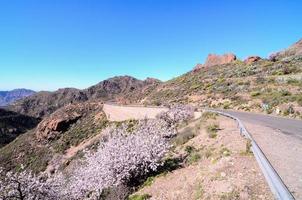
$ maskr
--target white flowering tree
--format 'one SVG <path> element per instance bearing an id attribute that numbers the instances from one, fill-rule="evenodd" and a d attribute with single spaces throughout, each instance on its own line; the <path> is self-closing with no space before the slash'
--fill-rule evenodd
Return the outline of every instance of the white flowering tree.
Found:
<path id="1" fill-rule="evenodd" d="M 159 115 L 157 119 L 149 120 L 141 120 L 131 132 L 124 124 L 118 128 L 112 127 L 108 129 L 98 148 L 92 152 L 87 152 L 83 163 L 75 167 L 75 170 L 67 174 L 57 173 L 53 177 L 46 180 L 40 177 L 27 172 L 15 173 L 5 173 L 1 170 L 0 187 L 0 200 L 5 200 L 9 199 L 16 200 L 38 200 L 46 199 L 55 200 L 92 199 L 100 199 L 103 190 L 109 187 L 123 185 L 129 185 L 134 180 L 138 180 L 142 177 L 145 177 L 148 173 L 156 171 L 162 164 L 162 160 L 170 146 L 169 142 L 169 138 L 176 134 L 175 123 L 185 121 L 193 117 L 193 108 L 186 106 L 175 106 L 167 112 Z"/>
<path id="2" fill-rule="evenodd" d="M 72 197 L 75 199 L 79 199 L 84 197 L 91 192 L 94 191 L 91 195 L 92 199 L 96 199 L 103 189 L 111 186 L 115 186 L 123 184 L 129 184 L 129 181 L 138 178 L 138 179 L 152 171 L 155 171 L 161 165 L 161 161 L 170 146 L 168 139 L 163 136 L 171 134 L 175 134 L 174 129 L 168 128 L 163 120 L 143 120 L 139 122 L 137 129 L 136 129 L 130 134 L 124 126 L 111 130 L 110 135 L 106 142 L 102 143 L 98 148 L 96 152 L 91 152 L 86 154 L 85 164 L 76 170 L 68 177 L 68 181 L 64 184 L 65 188 L 62 192 L 62 195 Z M 59 179 L 65 179 L 63 175 Z M 57 180 L 56 182 L 62 182 Z"/>
<path id="3" fill-rule="evenodd" d="M 43 199 L 54 200 L 59 199 L 55 191 L 53 183 L 49 183 L 47 180 L 40 176 L 36 176 L 32 174 L 25 171 L 18 173 L 9 172 L 5 172 L 0 168 L 0 200 L 45 200 Z"/>
<path id="4" fill-rule="evenodd" d="M 172 107 L 166 112 L 161 113 L 156 117 L 163 120 L 171 124 L 175 124 L 181 122 L 186 121 L 193 118 L 194 116 L 194 108 L 188 105 L 176 105 Z"/>

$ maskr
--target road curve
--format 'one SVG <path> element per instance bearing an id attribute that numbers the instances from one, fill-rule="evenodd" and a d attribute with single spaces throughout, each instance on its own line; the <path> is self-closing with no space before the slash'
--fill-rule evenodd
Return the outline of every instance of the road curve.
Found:
<path id="1" fill-rule="evenodd" d="M 223 110 L 223 111 L 241 119 L 241 120 L 246 122 L 255 123 L 269 127 L 280 131 L 284 134 L 290 135 L 291 136 L 296 137 L 301 140 L 302 140 L 302 120 L 298 120 L 280 117 L 271 116 L 262 114 L 251 113 L 245 112 L 233 111 L 227 110 Z"/>
<path id="2" fill-rule="evenodd" d="M 260 147 L 268 159 L 285 183 L 296 199 L 302 199 L 302 152 L 301 154 L 302 146 L 302 121 L 298 120 L 253 113 L 225 110 L 218 110 L 232 115 L 240 119 L 244 124 L 254 139 Z"/>
<path id="3" fill-rule="evenodd" d="M 127 106 L 123 105 L 111 104 L 106 103 L 103 108 L 108 120 L 111 121 L 122 121 L 132 119 L 138 119 L 136 120 L 147 118 L 154 118 L 160 113 L 168 110 L 167 108 L 161 107 L 148 107 L 131 105 Z"/>

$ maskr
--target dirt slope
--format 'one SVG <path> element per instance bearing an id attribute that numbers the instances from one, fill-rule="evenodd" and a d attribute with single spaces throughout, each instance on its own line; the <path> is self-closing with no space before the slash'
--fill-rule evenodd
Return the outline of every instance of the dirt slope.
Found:
<path id="1" fill-rule="evenodd" d="M 208 199 L 273 199 L 272 195 L 263 175 L 255 159 L 252 154 L 246 152 L 246 147 L 247 141 L 240 135 L 236 125 L 232 120 L 224 117 L 220 117 L 215 120 L 210 120 L 207 122 L 202 122 L 201 128 L 195 137 L 175 150 L 181 152 L 188 146 L 195 148 L 201 157 L 190 162 L 184 167 L 162 175 L 155 177 L 152 183 L 140 189 L 136 194 L 148 194 L 152 196 L 151 199 L 158 200 Z M 216 137 L 211 138 L 205 129 L 212 123 L 219 123 L 219 130 Z M 199 127 L 196 123 L 190 127 Z"/>

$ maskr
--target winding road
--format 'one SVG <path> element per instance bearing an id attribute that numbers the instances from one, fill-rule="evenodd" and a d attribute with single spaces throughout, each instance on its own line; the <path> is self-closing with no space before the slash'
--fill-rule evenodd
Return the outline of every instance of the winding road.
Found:
<path id="1" fill-rule="evenodd" d="M 302 140 L 302 121 L 300 120 L 291 119 L 287 118 L 271 116 L 262 114 L 257 114 L 253 113 L 243 112 L 225 110 L 223 111 L 239 118 L 243 121 L 247 122 L 260 124 L 280 131 L 284 134 L 295 137 L 298 139 Z"/>
<path id="2" fill-rule="evenodd" d="M 296 199 L 302 199 L 302 120 L 297 120 L 254 113 L 226 110 L 217 110 L 230 114 L 240 119 L 244 124 L 267 158 Z M 112 121 L 123 121 L 129 119 L 133 119 L 154 118 L 159 113 L 167 110 L 167 108 L 161 107 L 130 106 L 132 105 L 125 106 L 112 104 L 104 104 L 104 111 L 108 119 Z M 196 111 L 195 118 L 200 117 L 201 113 Z"/>
<path id="3" fill-rule="evenodd" d="M 271 116 L 262 114 L 225 110 L 218 110 L 232 115 L 240 119 L 244 124 L 249 132 L 265 154 L 267 158 L 283 180 L 296 199 L 302 199 L 302 121 L 293 119 Z"/>

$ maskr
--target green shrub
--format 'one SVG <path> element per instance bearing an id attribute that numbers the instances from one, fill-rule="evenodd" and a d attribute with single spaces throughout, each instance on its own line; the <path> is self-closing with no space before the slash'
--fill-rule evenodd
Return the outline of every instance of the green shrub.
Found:
<path id="1" fill-rule="evenodd" d="M 261 94 L 260 91 L 253 91 L 252 93 L 251 91 L 251 96 L 254 97 L 259 96 Z"/>
<path id="2" fill-rule="evenodd" d="M 231 102 L 224 102 L 223 105 L 223 109 L 229 109 L 231 104 L 229 103 Z"/>
<path id="3" fill-rule="evenodd" d="M 201 159 L 201 156 L 199 152 L 195 152 L 195 151 L 191 153 L 190 153 L 187 159 L 187 163 L 191 164 L 195 163 Z"/>
<path id="4" fill-rule="evenodd" d="M 217 113 L 209 112 L 205 112 L 203 113 L 202 114 L 202 118 L 205 119 L 217 119 L 215 118 L 219 115 Z"/>
<path id="5" fill-rule="evenodd" d="M 135 194 L 137 195 L 133 195 L 129 196 L 128 200 L 146 200 L 151 198 L 151 195 L 147 194 L 141 194 L 143 195 Z"/>
<path id="6" fill-rule="evenodd" d="M 281 93 L 282 96 L 290 96 L 292 94 L 290 92 L 286 90 L 282 90 Z"/>
<path id="7" fill-rule="evenodd" d="M 150 177 L 149 176 L 143 184 L 142 187 L 149 186 L 151 186 L 153 184 L 155 177 L 153 176 Z"/>
<path id="8" fill-rule="evenodd" d="M 292 105 L 288 105 L 290 106 L 285 110 L 283 114 L 286 116 L 290 114 L 294 114 L 294 110 Z"/>
<path id="9" fill-rule="evenodd" d="M 207 126 L 206 129 L 209 137 L 211 138 L 215 138 L 217 136 L 217 132 L 219 129 L 219 125 L 217 124 L 211 124 Z"/>
<path id="10" fill-rule="evenodd" d="M 220 150 L 220 154 L 223 156 L 230 156 L 231 154 L 231 152 L 228 148 L 224 147 Z"/>
<path id="11" fill-rule="evenodd" d="M 196 150 L 195 147 L 191 146 L 186 146 L 185 149 L 185 151 L 189 154 Z"/>
<path id="12" fill-rule="evenodd" d="M 232 190 L 231 192 L 223 193 L 220 197 L 221 200 L 239 200 L 240 198 L 240 192 L 236 190 Z"/>

